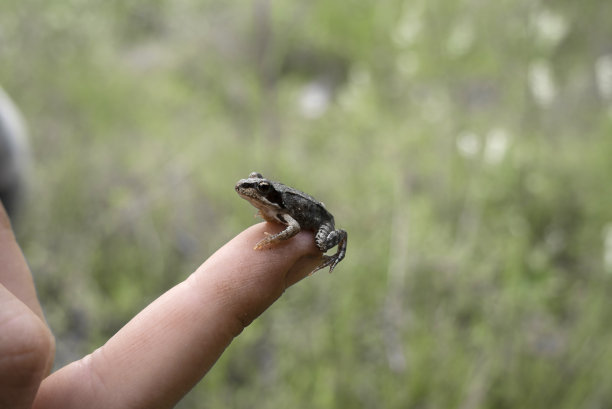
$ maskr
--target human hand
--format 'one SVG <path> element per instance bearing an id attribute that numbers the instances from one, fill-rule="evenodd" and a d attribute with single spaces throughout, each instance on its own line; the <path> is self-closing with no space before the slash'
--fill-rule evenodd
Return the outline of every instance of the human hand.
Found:
<path id="1" fill-rule="evenodd" d="M 273 233 L 281 230 L 281 226 L 265 223 L 254 225 L 237 236 L 214 254 L 186 279 L 159 297 L 130 321 L 104 345 L 89 355 L 60 369 L 48 376 L 54 349 L 53 338 L 45 323 L 28 268 L 15 241 L 6 216 L 0 206 L 0 327 L 0 407 L 21 408 L 154 408 L 172 408 L 208 371 L 235 337 L 282 294 L 285 289 L 308 275 L 321 262 L 321 254 L 314 245 L 312 233 L 304 232 L 268 250 L 254 252 L 253 247 L 267 231 Z"/>

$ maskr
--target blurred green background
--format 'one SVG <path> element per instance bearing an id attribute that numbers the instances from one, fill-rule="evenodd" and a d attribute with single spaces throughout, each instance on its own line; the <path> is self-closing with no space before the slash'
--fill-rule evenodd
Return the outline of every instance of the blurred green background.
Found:
<path id="1" fill-rule="evenodd" d="M 347 256 L 331 276 L 322 271 L 292 288 L 236 340 L 208 375 L 177 407 L 182 408 L 600 408 L 612 407 L 612 223 L 612 1 L 574 1 L 324 0 L 290 2 L 207 0 L 1 0 L 0 5 L 0 83 L 20 107 L 29 124 L 34 162 L 29 199 L 19 224 L 19 239 L 36 279 L 39 295 L 58 342 L 57 367 L 91 352 L 157 296 L 189 275 L 208 255 L 253 222 L 254 209 L 234 193 L 234 183 L 254 169 L 323 200 L 350 237 Z"/>

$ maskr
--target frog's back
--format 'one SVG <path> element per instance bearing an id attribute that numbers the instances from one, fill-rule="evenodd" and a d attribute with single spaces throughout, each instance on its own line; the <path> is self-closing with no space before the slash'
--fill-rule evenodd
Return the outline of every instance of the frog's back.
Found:
<path id="1" fill-rule="evenodd" d="M 289 189 L 283 196 L 283 200 L 287 209 L 292 209 L 291 216 L 296 219 L 302 228 L 303 229 L 315 231 L 324 223 L 329 223 L 334 227 L 334 218 L 327 210 L 323 204 L 308 194 L 293 189 Z"/>

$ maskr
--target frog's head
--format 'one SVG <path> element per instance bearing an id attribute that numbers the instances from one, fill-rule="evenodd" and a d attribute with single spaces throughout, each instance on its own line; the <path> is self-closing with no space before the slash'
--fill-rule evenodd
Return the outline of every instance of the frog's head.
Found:
<path id="1" fill-rule="evenodd" d="M 263 177 L 262 174 L 253 171 L 248 178 L 239 180 L 235 187 L 236 192 L 243 198 L 251 203 L 252 205 L 261 210 L 265 210 L 280 209 L 284 208 L 282 200 L 282 193 L 277 188 L 275 183 Z"/>

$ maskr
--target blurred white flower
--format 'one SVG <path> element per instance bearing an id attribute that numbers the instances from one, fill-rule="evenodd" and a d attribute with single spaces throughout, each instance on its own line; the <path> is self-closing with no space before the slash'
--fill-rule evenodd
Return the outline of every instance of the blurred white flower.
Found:
<path id="1" fill-rule="evenodd" d="M 474 133 L 469 131 L 461 132 L 457 137 L 456 143 L 458 151 L 462 156 L 467 157 L 473 157 L 479 154 L 481 148 L 481 144 L 478 136 Z"/>
<path id="2" fill-rule="evenodd" d="M 550 105 L 556 97 L 557 91 L 553 76 L 553 74 L 549 63 L 543 60 L 539 60 L 534 62 L 530 65 L 528 74 L 529 88 L 536 102 L 541 106 L 545 107 Z"/>
<path id="3" fill-rule="evenodd" d="M 603 231 L 603 262 L 605 270 L 609 273 L 612 273 L 612 223 L 609 223 L 604 226 Z"/>
<path id="4" fill-rule="evenodd" d="M 319 117 L 325 113 L 329 107 L 331 96 L 331 91 L 330 86 L 321 81 L 314 81 L 307 84 L 302 91 L 299 98 L 299 103 L 300 111 L 304 117 L 313 119 Z"/>
<path id="5" fill-rule="evenodd" d="M 595 70 L 596 84 L 599 92 L 602 98 L 606 100 L 612 100 L 612 54 L 606 54 L 608 55 L 603 55 L 598 58 L 595 63 Z"/>
<path id="6" fill-rule="evenodd" d="M 495 164 L 500 162 L 504 158 L 508 148 L 509 140 L 509 136 L 508 131 L 502 128 L 494 128 L 488 132 L 486 139 L 486 143 L 484 151 L 484 161 L 490 164 Z"/>
<path id="7" fill-rule="evenodd" d="M 456 57 L 463 55 L 468 52 L 472 45 L 475 37 L 473 25 L 463 19 L 453 27 L 447 42 L 446 47 L 449 54 Z"/>
<path id="8" fill-rule="evenodd" d="M 537 41 L 542 45 L 548 47 L 554 47 L 564 38 L 568 31 L 568 21 L 560 14 L 555 13 L 549 10 L 543 9 L 536 12 L 532 17 L 532 24 L 534 27 Z"/>
<path id="9" fill-rule="evenodd" d="M 416 40 L 422 29 L 421 17 L 417 10 L 412 9 L 408 12 L 404 12 L 398 24 L 392 34 L 393 41 L 400 47 L 406 47 L 412 45 Z"/>

